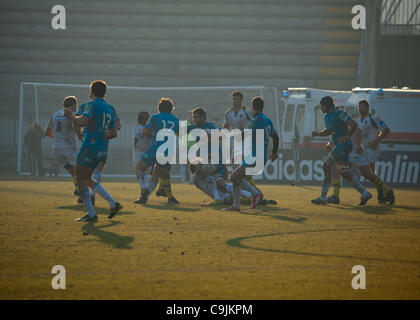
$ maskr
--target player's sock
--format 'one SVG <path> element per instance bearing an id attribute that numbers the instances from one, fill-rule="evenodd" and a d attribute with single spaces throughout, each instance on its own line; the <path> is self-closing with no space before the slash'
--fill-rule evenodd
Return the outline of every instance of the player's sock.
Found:
<path id="1" fill-rule="evenodd" d="M 256 183 L 255 182 L 252 176 L 248 176 L 246 179 L 247 182 L 253 187 L 257 189 Z"/>
<path id="2" fill-rule="evenodd" d="M 372 182 L 377 189 L 379 190 L 379 189 L 383 190 L 383 193 L 386 194 L 390 191 L 390 189 L 383 181 L 378 175 L 375 180 Z"/>
<path id="3" fill-rule="evenodd" d="M 158 190 L 164 190 L 164 182 L 162 182 L 167 180 L 159 179 Z"/>
<path id="4" fill-rule="evenodd" d="M 77 183 L 76 176 L 73 176 L 74 185 L 77 189 Z"/>
<path id="5" fill-rule="evenodd" d="M 365 189 L 363 185 L 362 185 L 358 176 L 354 175 L 353 175 L 351 183 L 352 183 L 353 188 L 355 188 L 359 193 L 363 193 L 363 192 Z"/>
<path id="6" fill-rule="evenodd" d="M 88 188 L 86 188 L 86 189 L 80 192 L 80 196 L 82 199 L 87 211 L 87 214 L 92 217 L 96 216 L 95 215 L 95 213 L 93 205 L 91 199 L 90 193 Z"/>
<path id="7" fill-rule="evenodd" d="M 150 178 L 149 182 L 148 182 L 146 187 L 149 192 L 149 194 L 151 194 L 155 188 L 157 184 L 157 182 L 153 181 Z"/>
<path id="8" fill-rule="evenodd" d="M 233 207 L 239 209 L 240 207 L 240 186 L 235 186 L 234 184 L 233 189 L 233 194 L 232 192 L 233 200 Z"/>
<path id="9" fill-rule="evenodd" d="M 213 196 L 215 200 L 220 200 L 221 198 L 217 188 L 215 178 L 212 176 L 210 176 L 205 179 L 205 183 L 209 186 L 212 192 Z"/>
<path id="10" fill-rule="evenodd" d="M 146 173 L 141 173 L 137 178 L 140 186 L 141 188 L 141 190 L 145 190 L 146 186 L 147 186 L 146 179 Z"/>
<path id="11" fill-rule="evenodd" d="M 322 182 L 321 193 L 321 197 L 322 199 L 326 199 L 326 197 L 328 193 L 329 187 L 330 189 L 331 184 L 325 181 Z"/>
<path id="12" fill-rule="evenodd" d="M 93 186 L 93 190 L 106 200 L 109 204 L 111 209 L 115 207 L 115 201 L 111 195 L 107 192 L 101 184 L 97 182 Z"/>
<path id="13" fill-rule="evenodd" d="M 172 193 L 170 179 L 160 179 L 160 182 L 159 187 L 161 184 L 162 189 L 165 190 L 166 193 L 168 198 L 169 199 L 174 197 Z"/>
<path id="14" fill-rule="evenodd" d="M 337 179 L 332 179 L 332 186 L 334 187 L 334 191 L 333 195 L 338 198 L 339 198 L 340 189 L 341 185 L 341 179 L 339 178 Z"/>
<path id="15" fill-rule="evenodd" d="M 254 196 L 260 194 L 260 193 L 257 189 L 252 186 L 244 179 L 243 178 L 240 184 L 240 188 L 247 190 Z"/>
<path id="16" fill-rule="evenodd" d="M 101 179 L 101 174 L 100 172 L 95 170 L 95 171 L 92 175 L 92 179 L 97 182 L 100 183 Z"/>

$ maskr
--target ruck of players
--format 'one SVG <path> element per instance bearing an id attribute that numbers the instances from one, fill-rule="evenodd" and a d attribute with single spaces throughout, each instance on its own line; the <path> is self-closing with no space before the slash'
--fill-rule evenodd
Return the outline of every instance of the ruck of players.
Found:
<path id="1" fill-rule="evenodd" d="M 179 205 L 171 186 L 171 169 L 173 150 L 176 146 L 183 149 L 184 162 L 192 176 L 191 180 L 197 188 L 214 200 L 216 204 L 225 205 L 224 211 L 240 211 L 241 205 L 249 205 L 251 209 L 257 209 L 257 205 L 276 204 L 276 200 L 267 200 L 253 178 L 261 172 L 267 162 L 277 160 L 280 139 L 270 118 L 264 114 L 264 98 L 257 96 L 252 98 L 249 109 L 245 108 L 242 91 L 232 91 L 232 108 L 226 111 L 223 126 L 207 120 L 211 110 L 206 110 L 205 106 L 191 106 L 190 119 L 186 124 L 173 114 L 175 106 L 171 98 L 163 97 L 158 101 L 156 113 L 152 115 L 142 110 L 138 110 L 137 123 L 133 132 L 133 145 L 132 156 L 134 172 L 139 185 L 139 195 L 134 204 L 145 205 L 157 187 L 156 196 L 167 198 L 168 205 Z M 122 124 L 117 112 L 124 112 L 106 102 L 107 83 L 97 79 L 90 84 L 89 101 L 79 105 L 76 97 L 70 96 L 64 98 L 61 109 L 53 114 L 44 133 L 53 139 L 53 154 L 73 178 L 75 187 L 74 193 L 86 209 L 86 214 L 76 221 L 97 221 L 95 210 L 95 199 L 97 194 L 109 204 L 108 218 L 112 219 L 124 207 L 101 185 L 101 178 L 108 156 L 108 146 L 117 135 Z M 312 132 L 312 136 L 330 136 L 330 140 L 325 147 L 328 153 L 323 164 L 324 177 L 321 188 L 321 195 L 311 201 L 314 205 L 340 204 L 341 176 L 360 194 L 360 205 L 364 205 L 373 197 L 361 182 L 361 175 L 376 187 L 378 203 L 393 205 L 395 201 L 394 191 L 375 173 L 375 163 L 380 153 L 380 143 L 391 131 L 380 117 L 370 113 L 368 100 L 359 100 L 357 117 L 353 119 L 334 103 L 332 97 L 326 96 L 320 100 L 320 108 L 324 114 L 325 130 Z M 222 140 L 234 137 L 237 132 L 233 148 L 223 149 Z M 81 148 L 77 148 L 77 139 L 81 140 Z M 335 190 L 328 198 L 330 186 Z M 272 149 L 267 149 L 272 138 Z"/>

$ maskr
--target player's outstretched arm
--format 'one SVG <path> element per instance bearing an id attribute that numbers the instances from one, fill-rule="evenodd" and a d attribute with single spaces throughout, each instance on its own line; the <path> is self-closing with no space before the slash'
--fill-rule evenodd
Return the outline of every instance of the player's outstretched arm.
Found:
<path id="1" fill-rule="evenodd" d="M 326 136 L 331 135 L 330 131 L 326 128 L 321 131 L 312 131 L 312 137 L 322 136 Z"/>
<path id="2" fill-rule="evenodd" d="M 87 125 L 89 121 L 89 118 L 85 116 L 75 116 L 72 110 L 68 109 L 64 109 L 64 116 L 69 119 L 73 122 L 77 124 L 79 127 L 83 127 Z"/>

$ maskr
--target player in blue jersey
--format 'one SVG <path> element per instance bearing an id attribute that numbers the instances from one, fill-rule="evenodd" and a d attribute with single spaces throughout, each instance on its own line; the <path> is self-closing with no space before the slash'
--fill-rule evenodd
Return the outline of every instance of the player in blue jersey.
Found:
<path id="1" fill-rule="evenodd" d="M 96 182 L 100 182 L 101 180 L 101 173 L 104 168 L 107 158 L 108 152 L 109 140 L 105 140 L 105 147 L 106 155 L 103 161 L 100 163 L 98 165 L 95 169 L 92 175 L 92 179 Z M 92 105 L 90 101 L 81 105 L 80 105 L 75 115 L 80 116 L 89 109 Z M 121 124 L 120 119 L 117 113 L 115 108 L 111 105 L 109 105 L 113 110 L 115 114 L 115 125 L 118 131 L 119 130 L 121 129 Z M 84 131 L 83 128 L 78 128 L 77 132 L 78 132 L 79 139 L 82 140 Z M 91 199 L 94 206 L 95 204 L 95 191 L 91 190 Z"/>
<path id="2" fill-rule="evenodd" d="M 157 175 L 152 175 L 145 189 L 141 191 L 141 196 L 133 203 L 140 204 L 145 204 L 147 201 L 150 194 L 152 193 L 156 186 L 159 178 L 161 179 L 163 189 L 164 189 L 168 198 L 168 203 L 179 203 L 172 193 L 170 181 L 170 164 L 159 164 L 156 158 L 159 147 L 166 142 L 167 138 L 163 141 L 158 141 L 156 138 L 160 130 L 165 129 L 172 130 L 177 136 L 179 133 L 179 119 L 172 114 L 172 110 L 175 109 L 172 99 L 162 97 L 158 103 L 158 112 L 150 117 L 141 132 L 142 135 L 147 136 L 153 133 L 154 135 L 152 142 L 149 148 L 145 151 L 137 165 L 135 170 L 139 173 L 145 173 L 149 167 L 155 166 L 154 169 L 157 173 Z"/>
<path id="3" fill-rule="evenodd" d="M 263 113 L 264 107 L 264 99 L 258 96 L 251 99 L 253 117 L 247 128 L 252 130 L 252 156 L 257 157 L 263 157 L 264 165 L 268 159 L 273 161 L 277 158 L 277 154 L 279 143 L 279 137 L 274 128 L 272 121 Z M 240 211 L 240 188 L 246 184 L 245 190 L 250 191 L 253 195 L 251 208 L 255 208 L 262 198 L 262 193 L 245 181 L 246 176 L 246 168 L 251 167 L 256 165 L 256 163 L 253 165 L 248 163 L 244 160 L 241 166 L 237 167 L 231 174 L 231 180 L 233 183 L 233 203 L 232 207 L 223 209 L 225 211 Z M 264 143 L 263 154 L 257 154 L 256 145 L 257 144 L 256 137 L 256 130 L 264 130 Z M 273 149 L 270 156 L 267 155 L 267 150 L 270 136 L 273 140 Z"/>
<path id="4" fill-rule="evenodd" d="M 103 187 L 100 183 L 92 180 L 92 173 L 98 165 L 106 159 L 106 152 L 105 141 L 117 137 L 117 130 L 115 126 L 115 111 L 104 99 L 107 87 L 106 82 L 97 79 L 90 84 L 90 100 L 82 115 L 76 117 L 70 109 L 65 109 L 65 116 L 80 127 L 86 127 L 81 147 L 78 154 L 76 162 L 76 177 L 79 191 L 87 210 L 87 214 L 76 221 L 96 221 L 97 219 L 91 199 L 91 195 L 88 188 L 89 187 L 104 198 L 110 204 L 110 212 L 108 218 L 112 218 L 122 207 Z"/>
<path id="5" fill-rule="evenodd" d="M 335 147 L 329 154 L 323 164 L 324 178 L 322 185 L 322 189 L 321 196 L 311 201 L 315 204 L 327 204 L 327 193 L 332 181 L 332 168 L 336 165 L 342 177 L 352 183 L 352 185 L 361 195 L 361 200 L 360 204 L 365 204 L 372 196 L 362 185 L 358 177 L 352 174 L 349 165 L 350 160 L 349 155 L 353 148 L 351 137 L 357 128 L 357 123 L 343 111 L 336 108 L 333 100 L 329 95 L 321 99 L 320 104 L 320 108 L 325 115 L 324 118 L 326 126 L 325 130 L 312 132 L 312 137 L 321 136 L 325 136 L 332 135 Z M 364 153 L 360 145 L 359 145 L 355 147 L 355 152 L 359 154 Z"/>

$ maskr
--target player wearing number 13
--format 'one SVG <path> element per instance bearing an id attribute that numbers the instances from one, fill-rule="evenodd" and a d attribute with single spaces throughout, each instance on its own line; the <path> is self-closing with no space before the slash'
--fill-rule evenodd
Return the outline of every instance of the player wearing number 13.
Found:
<path id="1" fill-rule="evenodd" d="M 77 157 L 76 168 L 76 177 L 79 191 L 87 210 L 87 215 L 77 220 L 80 221 L 89 221 L 97 219 L 92 203 L 90 193 L 88 187 L 91 187 L 94 191 L 102 196 L 110 204 L 110 213 L 108 217 L 112 218 L 122 206 L 112 198 L 99 182 L 93 181 L 91 177 L 94 170 L 98 164 L 106 159 L 106 145 L 105 140 L 111 139 L 117 137 L 117 130 L 115 124 L 115 111 L 104 99 L 107 87 L 106 82 L 99 80 L 91 82 L 90 89 L 90 105 L 81 116 L 75 116 L 72 110 L 66 108 L 64 115 L 73 122 L 81 127 L 86 127 L 81 147 Z"/>

